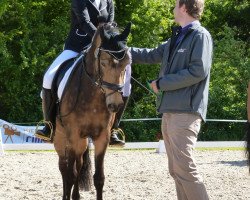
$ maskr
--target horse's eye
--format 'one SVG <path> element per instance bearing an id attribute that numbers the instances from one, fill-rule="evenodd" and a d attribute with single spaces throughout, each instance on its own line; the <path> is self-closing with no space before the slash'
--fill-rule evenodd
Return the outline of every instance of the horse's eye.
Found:
<path id="1" fill-rule="evenodd" d="M 101 66 L 106 67 L 109 63 L 109 61 L 107 60 L 101 60 L 100 63 Z"/>

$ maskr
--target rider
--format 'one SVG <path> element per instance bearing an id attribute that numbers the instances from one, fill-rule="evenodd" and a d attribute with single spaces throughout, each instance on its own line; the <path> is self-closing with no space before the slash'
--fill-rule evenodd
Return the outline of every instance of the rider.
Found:
<path id="1" fill-rule="evenodd" d="M 56 103 L 53 97 L 51 90 L 53 79 L 61 64 L 68 60 L 76 57 L 80 52 L 91 44 L 92 38 L 96 30 L 97 30 L 98 20 L 100 18 L 106 22 L 113 22 L 114 18 L 114 5 L 112 0 L 72 0 L 71 5 L 71 27 L 67 39 L 66 39 L 63 52 L 56 58 L 47 70 L 45 74 L 43 79 L 42 98 L 42 104 L 44 117 L 45 121 L 51 123 L 46 123 L 44 129 L 36 131 L 36 136 L 46 140 L 51 140 L 49 139 L 51 132 L 51 125 L 54 126 L 55 124 L 56 110 Z M 124 142 L 121 140 L 112 132 L 110 142 L 110 144 L 115 145 L 124 145 Z"/>

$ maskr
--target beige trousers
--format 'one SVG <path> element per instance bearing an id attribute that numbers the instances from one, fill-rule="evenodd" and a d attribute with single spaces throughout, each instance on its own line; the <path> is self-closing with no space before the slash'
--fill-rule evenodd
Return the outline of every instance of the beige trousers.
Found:
<path id="1" fill-rule="evenodd" d="M 164 113 L 162 119 L 162 132 L 165 144 L 167 154 L 168 158 L 168 164 L 170 175 L 174 178 L 176 187 L 177 196 L 178 200 L 209 200 L 202 178 L 198 172 L 196 166 L 193 156 L 193 150 L 197 141 L 197 137 L 200 130 L 201 122 L 201 118 L 197 115 L 185 113 Z"/>

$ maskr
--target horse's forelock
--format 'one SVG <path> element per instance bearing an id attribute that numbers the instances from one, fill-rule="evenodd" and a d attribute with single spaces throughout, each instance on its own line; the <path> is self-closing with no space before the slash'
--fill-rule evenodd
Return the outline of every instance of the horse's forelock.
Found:
<path id="1" fill-rule="evenodd" d="M 120 40 L 119 35 L 119 34 L 114 33 L 110 33 L 109 36 L 111 37 L 107 38 L 106 36 L 106 38 L 102 40 L 101 48 L 107 50 L 111 51 L 112 52 L 119 52 L 126 48 L 127 47 L 126 45 L 126 41 L 124 40 Z"/>
<path id="2" fill-rule="evenodd" d="M 126 44 L 127 40 L 126 35 L 128 35 L 127 31 L 128 33 L 127 27 L 120 35 L 120 31 L 119 28 L 115 26 L 111 23 L 107 23 L 102 26 L 103 29 L 101 34 L 102 41 L 101 48 L 107 50 L 111 51 L 112 53 L 117 52 L 118 54 L 127 47 Z M 124 36 L 124 32 L 126 32 L 126 33 Z"/>

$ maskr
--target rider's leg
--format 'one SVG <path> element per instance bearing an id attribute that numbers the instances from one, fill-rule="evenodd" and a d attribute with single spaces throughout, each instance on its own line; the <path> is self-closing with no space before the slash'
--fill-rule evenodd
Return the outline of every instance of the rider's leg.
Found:
<path id="1" fill-rule="evenodd" d="M 123 105 L 116 114 L 113 126 L 111 132 L 110 143 L 108 144 L 112 145 L 123 146 L 125 145 L 125 142 L 124 141 L 119 139 L 117 135 L 119 134 L 118 131 L 119 126 L 120 122 L 121 119 L 124 112 L 126 108 L 128 103 L 129 97 L 123 97 L 124 104 Z"/>
<path id="2" fill-rule="evenodd" d="M 111 131 L 110 144 L 111 145 L 124 146 L 125 144 L 125 142 L 119 139 L 117 135 L 118 134 L 117 130 L 119 127 L 120 121 L 128 103 L 129 98 L 131 91 L 131 86 L 130 82 L 131 78 L 131 66 L 130 64 L 126 66 L 125 80 L 124 87 L 122 93 L 123 91 L 123 99 L 124 103 L 123 105 L 116 114 L 114 124 Z"/>
<path id="3" fill-rule="evenodd" d="M 45 127 L 41 130 L 39 130 L 36 132 L 36 136 L 46 140 L 50 140 L 51 136 L 52 136 L 54 127 L 55 127 L 56 111 L 56 101 L 52 94 L 50 89 L 47 89 L 43 88 L 42 91 L 42 106 L 45 123 Z"/>
<path id="4" fill-rule="evenodd" d="M 65 61 L 75 57 L 79 54 L 78 53 L 70 50 L 64 50 L 54 61 L 48 69 L 45 74 L 43 80 L 42 101 L 44 120 L 46 121 L 44 129 L 36 131 L 36 136 L 45 139 L 49 140 L 50 135 L 51 131 L 51 127 L 50 125 L 54 126 L 55 125 L 56 111 L 56 101 L 53 97 L 51 90 L 53 79 L 56 73 L 60 67 L 62 63 L 66 62 Z"/>

